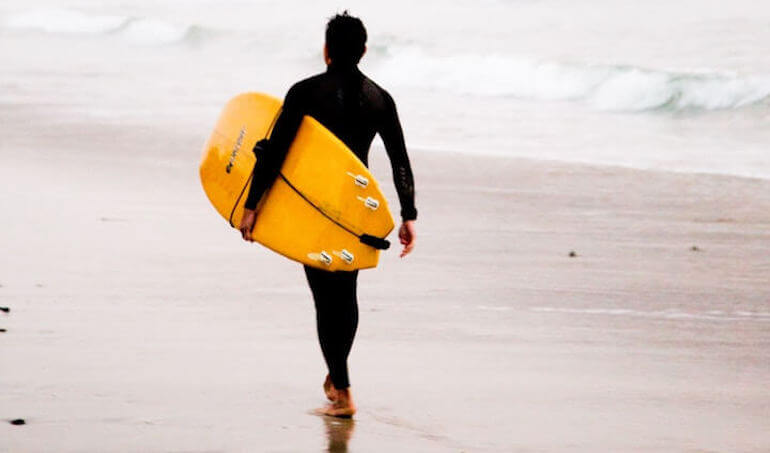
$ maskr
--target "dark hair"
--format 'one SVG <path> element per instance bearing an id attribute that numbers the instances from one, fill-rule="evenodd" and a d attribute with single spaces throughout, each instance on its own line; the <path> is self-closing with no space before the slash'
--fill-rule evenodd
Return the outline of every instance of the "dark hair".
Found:
<path id="1" fill-rule="evenodd" d="M 329 58 L 336 64 L 347 65 L 354 65 L 358 63 L 363 55 L 367 38 L 367 33 L 362 21 L 358 18 L 349 15 L 346 9 L 342 14 L 338 14 L 331 18 L 327 24 L 325 36 Z"/>

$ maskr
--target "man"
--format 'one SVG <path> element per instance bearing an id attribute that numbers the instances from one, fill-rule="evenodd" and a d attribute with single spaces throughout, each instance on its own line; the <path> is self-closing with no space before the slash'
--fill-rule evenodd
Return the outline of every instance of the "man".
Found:
<path id="1" fill-rule="evenodd" d="M 416 236 L 414 224 L 416 217 L 413 177 L 396 108 L 391 96 L 359 71 L 357 65 L 366 50 L 367 33 L 360 19 L 351 16 L 346 12 L 330 19 L 327 25 L 324 52 L 327 68 L 325 72 L 296 83 L 287 93 L 281 113 L 276 121 L 267 149 L 255 166 L 253 179 L 240 228 L 243 238 L 249 242 L 256 219 L 255 206 L 277 175 L 304 115 L 311 115 L 344 142 L 365 165 L 368 161 L 368 152 L 375 134 L 380 134 L 391 162 L 394 180 L 401 206 L 402 225 L 399 230 L 400 243 L 404 246 L 400 256 L 404 257 L 414 249 Z M 352 416 L 356 410 L 351 394 L 347 366 L 347 358 L 353 342 L 358 320 L 356 289 L 358 271 L 329 272 L 305 266 L 305 273 L 315 301 L 318 337 L 329 372 L 323 385 L 327 397 L 332 403 L 320 410 L 323 414 L 342 417 Z"/>

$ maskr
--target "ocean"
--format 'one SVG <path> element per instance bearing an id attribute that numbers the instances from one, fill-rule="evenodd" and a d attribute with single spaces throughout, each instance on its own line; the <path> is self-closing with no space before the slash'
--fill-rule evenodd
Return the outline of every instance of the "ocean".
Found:
<path id="1" fill-rule="evenodd" d="M 282 97 L 293 82 L 323 70 L 322 50 L 325 19 L 346 8 L 363 19 L 369 30 L 368 52 L 361 65 L 363 71 L 393 94 L 398 105 L 410 149 L 496 155 L 683 172 L 702 172 L 769 178 L 770 61 L 767 57 L 770 38 L 770 4 L 745 0 L 726 2 L 686 0 L 663 1 L 571 0 L 371 1 L 343 2 L 206 0 L 179 1 L 7 0 L 0 5 L 0 104 L 37 109 L 53 120 L 143 124 L 199 131 L 203 141 L 225 100 L 242 91 L 264 91 Z M 172 150 L 175 156 L 197 155 L 198 150 Z"/>

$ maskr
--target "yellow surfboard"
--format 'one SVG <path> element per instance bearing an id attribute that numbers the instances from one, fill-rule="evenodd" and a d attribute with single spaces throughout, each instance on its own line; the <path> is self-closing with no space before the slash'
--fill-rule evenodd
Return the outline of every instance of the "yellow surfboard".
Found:
<path id="1" fill-rule="evenodd" d="M 311 117 L 305 116 L 285 160 L 278 177 L 260 201 L 253 236 L 257 242 L 291 259 L 314 267 L 332 271 L 371 268 L 377 266 L 380 248 L 384 247 L 383 239 L 392 231 L 394 224 L 387 202 L 374 178 L 365 166 L 342 141 Z M 200 169 L 200 176 L 205 193 L 218 212 L 236 229 L 240 224 L 256 158 L 252 150 L 257 141 L 267 136 L 281 107 L 281 101 L 268 95 L 257 93 L 244 93 L 229 100 L 204 148 Z"/>

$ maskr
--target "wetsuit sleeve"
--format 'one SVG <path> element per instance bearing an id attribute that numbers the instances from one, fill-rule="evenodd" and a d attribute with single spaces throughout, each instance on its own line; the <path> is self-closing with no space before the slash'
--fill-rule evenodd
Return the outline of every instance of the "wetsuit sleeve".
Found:
<path id="1" fill-rule="evenodd" d="M 398 116 L 395 103 L 389 94 L 383 93 L 385 97 L 385 109 L 379 131 L 391 163 L 394 181 L 401 207 L 401 216 L 404 221 L 416 219 L 417 215 L 415 204 L 415 196 L 413 175 L 406 149 L 402 128 Z"/>
<path id="2" fill-rule="evenodd" d="M 285 98 L 283 106 L 272 132 L 267 148 L 255 163 L 252 182 L 247 199 L 244 205 L 246 209 L 255 209 L 259 201 L 265 192 L 272 184 L 277 176 L 284 161 L 304 115 L 302 96 L 298 85 L 294 85 L 288 92 Z"/>

